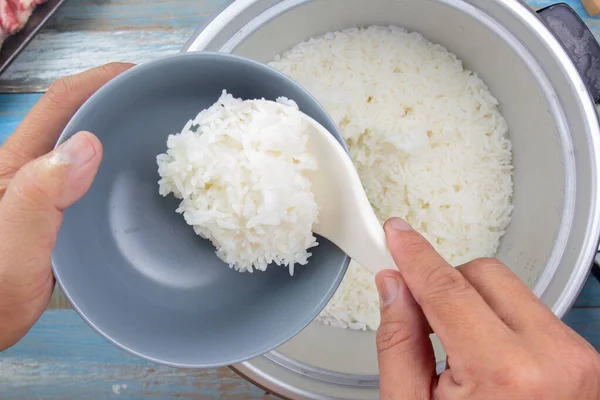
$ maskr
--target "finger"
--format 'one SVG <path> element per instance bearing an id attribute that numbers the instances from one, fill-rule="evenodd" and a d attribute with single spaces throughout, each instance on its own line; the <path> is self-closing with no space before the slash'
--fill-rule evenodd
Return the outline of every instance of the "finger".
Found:
<path id="1" fill-rule="evenodd" d="M 6 181 L 6 174 L 2 170 L 12 170 L 11 177 L 19 169 L 28 162 L 47 153 L 52 150 L 59 136 L 71 118 L 87 99 L 105 84 L 118 75 L 132 67 L 134 64 L 120 63 L 113 63 L 91 69 L 82 73 L 57 80 L 31 110 L 23 121 L 0 149 L 0 159 L 2 163 L 0 167 L 0 179 Z"/>
<path id="2" fill-rule="evenodd" d="M 453 369 L 446 369 L 439 377 L 437 386 L 434 390 L 434 394 L 432 398 L 435 400 L 443 400 L 466 399 L 472 397 L 473 388 L 472 385 L 463 385 L 455 379 Z"/>
<path id="3" fill-rule="evenodd" d="M 376 280 L 381 306 L 381 322 L 377 332 L 377 345 L 380 376 L 381 399 L 402 399 L 411 400 L 431 398 L 431 390 L 436 380 L 435 359 L 432 345 L 429 339 L 429 327 L 424 316 L 398 271 L 383 271 L 377 275 Z"/>
<path id="4" fill-rule="evenodd" d="M 448 264 L 420 234 L 415 231 L 404 221 L 396 217 L 386 222 L 385 227 L 389 248 L 402 276 L 418 304 L 420 305 L 431 327 L 439 338 L 446 352 L 452 356 L 456 363 L 462 358 L 472 358 L 477 352 L 493 351 L 495 342 L 502 339 L 510 331 L 461 273 Z"/>
<path id="5" fill-rule="evenodd" d="M 46 306 L 52 290 L 51 255 L 63 216 L 63 210 L 82 197 L 91 185 L 100 164 L 102 148 L 98 139 L 90 133 L 78 133 L 54 151 L 25 165 L 17 174 L 10 184 L 0 205 L 0 291 L 0 332 L 5 341 L 16 341 L 37 319 Z"/>
<path id="6" fill-rule="evenodd" d="M 507 326 L 516 331 L 520 331 L 541 326 L 557 318 L 512 271 L 497 259 L 477 259 L 457 268 L 461 273 L 479 293 L 486 302 Z"/>

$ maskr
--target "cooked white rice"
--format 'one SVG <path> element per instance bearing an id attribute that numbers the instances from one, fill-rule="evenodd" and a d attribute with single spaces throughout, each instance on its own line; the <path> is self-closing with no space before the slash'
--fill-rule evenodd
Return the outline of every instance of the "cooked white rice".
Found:
<path id="1" fill-rule="evenodd" d="M 451 264 L 458 265 L 478 257 L 494 255 L 511 216 L 512 176 L 511 142 L 507 139 L 507 124 L 498 109 L 498 103 L 482 80 L 465 68 L 457 57 L 441 46 L 431 43 L 418 33 L 410 33 L 401 28 L 373 26 L 365 29 L 350 29 L 300 43 L 288 52 L 276 58 L 270 65 L 290 76 L 309 89 L 322 103 L 338 125 L 349 146 L 353 160 L 372 205 L 381 221 L 393 216 L 402 217 L 425 236 Z M 353 262 L 340 288 L 319 318 L 322 322 L 343 328 L 373 330 L 379 326 L 379 304 L 373 276 Z"/>
<path id="2" fill-rule="evenodd" d="M 318 168 L 316 161 L 307 152 L 307 125 L 295 102 L 284 98 L 277 99 L 287 107 L 269 108 L 265 100 L 243 101 L 224 92 L 217 102 L 188 122 L 180 133 L 168 136 L 167 153 L 158 156 L 159 192 L 164 196 L 171 194 L 182 200 L 177 210 L 194 229 L 197 234 L 210 240 L 216 248 L 218 257 L 239 271 L 265 270 L 270 263 L 287 266 L 292 276 L 295 264 L 305 265 L 311 254 L 306 250 L 318 244 L 311 230 L 318 217 L 318 208 L 311 190 L 311 184 L 304 172 Z"/>

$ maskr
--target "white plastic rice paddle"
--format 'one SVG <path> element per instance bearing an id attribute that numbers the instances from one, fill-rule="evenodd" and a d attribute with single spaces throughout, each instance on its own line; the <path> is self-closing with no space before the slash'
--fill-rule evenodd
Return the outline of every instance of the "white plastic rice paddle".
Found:
<path id="1" fill-rule="evenodd" d="M 309 153 L 315 157 L 320 169 L 306 174 L 311 180 L 315 201 L 320 206 L 319 221 L 313 228 L 314 233 L 326 238 L 337 246 L 355 261 L 375 274 L 383 270 L 397 268 L 388 248 L 384 231 L 369 202 L 357 172 L 350 158 L 330 132 L 309 116 L 302 114 L 307 122 L 309 139 L 308 144 Z M 268 102 L 274 107 L 285 107 L 277 103 Z"/>

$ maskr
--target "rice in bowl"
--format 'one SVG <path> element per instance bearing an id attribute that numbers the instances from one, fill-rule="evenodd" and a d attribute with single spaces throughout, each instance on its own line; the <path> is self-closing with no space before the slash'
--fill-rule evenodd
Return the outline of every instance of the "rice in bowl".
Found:
<path id="1" fill-rule="evenodd" d="M 319 209 L 311 189 L 311 182 L 304 173 L 318 169 L 317 161 L 307 151 L 308 134 L 306 122 L 296 103 L 283 97 L 276 100 L 285 107 L 269 107 L 266 100 L 240 100 L 224 91 L 216 103 L 187 122 L 180 133 L 170 135 L 167 141 L 168 152 L 157 156 L 160 195 L 172 195 L 182 200 L 177 210 L 202 238 L 209 239 L 216 248 L 217 255 L 232 268 L 241 272 L 265 271 L 270 264 L 285 265 L 293 276 L 295 264 L 306 265 L 311 254 L 307 251 L 318 244 L 311 228 L 318 219 Z"/>

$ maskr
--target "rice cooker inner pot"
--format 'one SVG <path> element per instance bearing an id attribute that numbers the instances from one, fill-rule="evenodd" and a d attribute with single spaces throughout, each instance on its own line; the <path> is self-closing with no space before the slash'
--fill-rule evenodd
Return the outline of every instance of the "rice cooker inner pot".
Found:
<path id="1" fill-rule="evenodd" d="M 357 26 L 380 25 L 396 25 L 420 33 L 433 42 L 447 47 L 484 80 L 500 103 L 501 111 L 508 123 L 513 146 L 515 195 L 512 221 L 496 256 L 511 267 L 557 315 L 562 317 L 577 296 L 586 278 L 597 249 L 600 229 L 598 170 L 600 135 L 597 116 L 592 99 L 600 99 L 599 48 L 591 33 L 568 6 L 560 5 L 547 8 L 537 15 L 524 4 L 512 0 L 306 0 L 237 0 L 229 5 L 190 39 L 184 51 L 214 51 L 231 52 L 266 63 L 303 40 L 329 32 Z M 235 367 L 245 376 L 270 390 L 290 398 L 377 398 L 378 375 L 373 332 L 355 332 L 336 329 L 316 322 L 276 351 Z M 436 341 L 436 354 L 441 367 L 446 356 Z M 584 54 L 574 51 L 585 47 Z"/>

